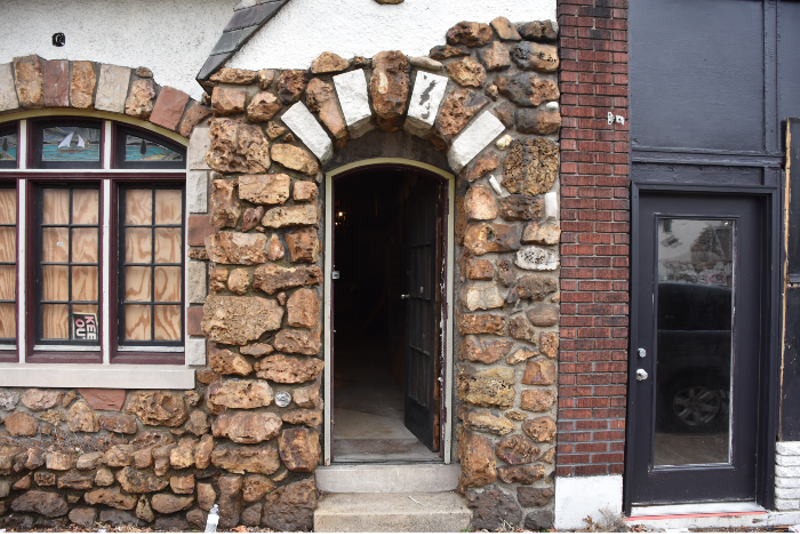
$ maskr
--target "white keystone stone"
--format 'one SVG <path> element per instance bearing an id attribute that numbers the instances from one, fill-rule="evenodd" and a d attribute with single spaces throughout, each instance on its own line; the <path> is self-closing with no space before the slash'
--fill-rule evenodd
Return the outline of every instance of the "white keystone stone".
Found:
<path id="1" fill-rule="evenodd" d="M 297 102 L 282 115 L 281 119 L 303 142 L 321 162 L 327 161 L 333 154 L 333 144 L 325 131 L 305 105 L 301 102 Z"/>
<path id="2" fill-rule="evenodd" d="M 19 108 L 19 103 L 12 74 L 12 66 L 11 62 L 6 64 L 0 64 L 0 112 L 15 110 Z"/>
<path id="3" fill-rule="evenodd" d="M 557 269 L 559 265 L 559 259 L 552 251 L 536 246 L 530 246 L 522 249 L 517 252 L 516 257 L 515 264 L 519 267 L 526 270 L 543 271 L 551 271 Z"/>
<path id="4" fill-rule="evenodd" d="M 94 107 L 98 110 L 120 113 L 124 112 L 130 78 L 131 69 L 114 65 L 103 64 L 100 70 Z"/>
<path id="5" fill-rule="evenodd" d="M 208 171 L 189 171 L 187 174 L 187 206 L 189 213 L 208 213 Z"/>
<path id="6" fill-rule="evenodd" d="M 553 192 L 547 192 L 544 196 L 545 219 L 558 219 L 559 209 L 559 205 L 557 193 Z"/>
<path id="7" fill-rule="evenodd" d="M 796 478 L 776 477 L 776 487 L 783 488 L 800 488 L 800 478 Z"/>
<path id="8" fill-rule="evenodd" d="M 191 135 L 187 155 L 187 169 L 192 170 L 209 170 L 210 168 L 206 160 L 206 155 L 211 143 L 208 126 L 199 126 L 194 129 Z"/>
<path id="9" fill-rule="evenodd" d="M 338 98 L 351 138 L 357 138 L 373 128 L 370 121 L 372 114 L 369 104 L 367 84 L 363 69 L 353 71 L 340 74 L 333 77 Z"/>
<path id="10" fill-rule="evenodd" d="M 776 465 L 785 466 L 800 466 L 800 456 L 778 455 L 776 457 Z"/>
<path id="11" fill-rule="evenodd" d="M 187 299 L 190 304 L 204 304 L 207 293 L 207 277 L 206 262 L 188 260 L 187 269 Z"/>
<path id="12" fill-rule="evenodd" d="M 800 502 L 796 499 L 776 499 L 775 504 L 776 510 L 780 511 L 784 511 L 795 510 L 800 509 Z"/>
<path id="13" fill-rule="evenodd" d="M 443 100 L 448 81 L 447 77 L 442 76 L 418 70 L 407 117 L 403 128 L 408 132 L 423 138 L 427 137 L 433 126 L 440 106 Z"/>
<path id="14" fill-rule="evenodd" d="M 473 159 L 490 143 L 505 131 L 505 126 L 491 112 L 484 112 L 455 139 L 448 153 L 448 160 L 453 171 L 458 172 Z"/>
<path id="15" fill-rule="evenodd" d="M 776 466 L 775 475 L 778 477 L 796 477 L 800 478 L 800 467 L 794 466 L 783 466 L 780 465 Z"/>
<path id="16" fill-rule="evenodd" d="M 786 441 L 782 442 L 776 442 L 776 453 L 779 455 L 783 455 L 800 456 L 800 442 L 796 441 Z"/>
<path id="17" fill-rule="evenodd" d="M 197 337 L 193 337 L 191 338 L 187 336 L 185 343 L 185 364 L 193 366 L 202 366 L 206 365 L 207 361 L 206 353 L 207 347 L 205 338 Z"/>

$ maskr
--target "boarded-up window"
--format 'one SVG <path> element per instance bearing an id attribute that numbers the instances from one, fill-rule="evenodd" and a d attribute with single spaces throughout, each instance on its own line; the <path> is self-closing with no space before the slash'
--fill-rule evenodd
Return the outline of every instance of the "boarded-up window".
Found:
<path id="1" fill-rule="evenodd" d="M 182 303 L 183 285 L 182 278 L 183 224 L 183 189 L 178 187 L 144 187 L 133 185 L 121 189 L 120 195 L 122 262 L 120 273 L 120 288 L 122 295 L 120 313 L 120 344 L 129 344 L 177 342 L 182 339 Z"/>
<path id="2" fill-rule="evenodd" d="M 0 187 L 0 342 L 13 342 L 16 335 L 16 304 L 17 268 L 16 264 L 17 248 L 16 242 L 17 234 L 16 222 L 17 218 L 16 187 Z"/>
<path id="3" fill-rule="evenodd" d="M 99 309 L 100 207 L 99 187 L 95 186 L 75 185 L 77 186 L 43 187 L 37 189 L 37 274 L 36 285 L 40 303 L 37 311 L 40 329 L 38 342 L 77 341 L 99 344 L 99 335 L 92 339 L 77 335 L 73 323 L 89 314 L 97 316 Z"/>

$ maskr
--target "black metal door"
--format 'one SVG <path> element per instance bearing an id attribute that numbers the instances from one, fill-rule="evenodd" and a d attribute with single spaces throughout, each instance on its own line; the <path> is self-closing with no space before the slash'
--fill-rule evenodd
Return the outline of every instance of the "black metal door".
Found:
<path id="1" fill-rule="evenodd" d="M 756 490 L 756 437 L 758 433 L 758 380 L 763 341 L 761 290 L 764 273 L 763 222 L 759 200 L 753 197 L 678 193 L 672 194 L 642 194 L 639 207 L 637 307 L 639 311 L 634 324 L 634 345 L 631 352 L 629 424 L 633 425 L 627 451 L 632 469 L 626 478 L 632 505 L 710 501 L 755 500 Z"/>
<path id="2" fill-rule="evenodd" d="M 437 264 L 441 265 L 440 232 L 437 215 L 438 196 L 435 190 L 423 192 L 409 199 L 408 208 L 407 258 L 408 264 L 408 292 L 401 297 L 406 300 L 407 326 L 405 405 L 405 426 L 432 451 L 439 450 L 438 414 L 439 410 L 438 352 L 439 342 L 439 317 L 438 308 L 440 301 L 437 281 Z"/>

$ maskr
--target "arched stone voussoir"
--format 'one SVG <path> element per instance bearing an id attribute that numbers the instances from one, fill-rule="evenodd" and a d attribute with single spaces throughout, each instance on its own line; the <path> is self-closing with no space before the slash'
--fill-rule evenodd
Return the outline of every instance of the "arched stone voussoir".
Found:
<path id="1" fill-rule="evenodd" d="M 211 114 L 211 110 L 182 91 L 171 87 L 160 87 L 153 79 L 152 71 L 146 67 L 133 68 L 87 61 L 57 60 L 47 60 L 35 55 L 17 57 L 10 63 L 0 64 L 0 113 L 47 109 L 75 109 L 87 111 L 97 110 L 129 116 L 175 132 L 186 138 L 190 136 L 194 127 Z"/>

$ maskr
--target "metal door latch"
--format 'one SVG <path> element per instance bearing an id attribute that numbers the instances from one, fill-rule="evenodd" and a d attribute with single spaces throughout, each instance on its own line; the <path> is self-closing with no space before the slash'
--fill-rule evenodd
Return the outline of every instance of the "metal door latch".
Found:
<path id="1" fill-rule="evenodd" d="M 643 381 L 647 379 L 648 377 L 648 373 L 643 369 L 637 369 L 636 374 L 636 380 L 639 381 Z"/>
<path id="2" fill-rule="evenodd" d="M 334 270 L 331 274 L 331 278 L 334 280 L 338 280 L 340 278 L 340 274 L 339 271 Z"/>

